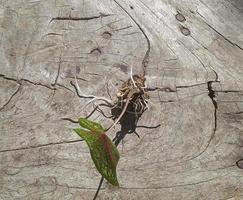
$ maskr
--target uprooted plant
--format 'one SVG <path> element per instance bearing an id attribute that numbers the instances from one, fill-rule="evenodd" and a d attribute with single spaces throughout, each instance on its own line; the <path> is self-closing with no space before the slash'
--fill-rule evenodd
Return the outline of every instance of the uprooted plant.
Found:
<path id="1" fill-rule="evenodd" d="M 82 94 L 76 79 L 75 80 L 75 84 L 71 83 L 75 88 L 78 96 L 86 98 L 91 98 L 84 107 L 96 100 L 101 100 L 105 102 L 112 110 L 116 109 L 121 112 L 114 114 L 115 121 L 110 127 L 106 129 L 100 124 L 96 122 L 91 121 L 85 118 L 81 118 L 78 120 L 80 127 L 73 130 L 84 140 L 85 140 L 89 148 L 92 159 L 97 169 L 102 176 L 110 183 L 115 186 L 119 186 L 116 174 L 116 168 L 119 158 L 119 153 L 115 144 L 111 141 L 107 135 L 124 116 L 125 113 L 129 113 L 134 115 L 136 119 L 148 108 L 147 101 L 149 97 L 147 92 L 147 88 L 144 77 L 139 75 L 132 75 L 129 79 L 123 83 L 121 87 L 117 93 L 117 99 L 114 103 L 109 100 L 102 97 L 98 97 L 90 95 L 84 95 Z"/>
<path id="2" fill-rule="evenodd" d="M 84 109 L 88 105 L 97 100 L 105 102 L 98 104 L 90 114 L 84 118 L 79 118 L 79 120 L 75 121 L 69 118 L 61 118 L 75 123 L 79 123 L 81 127 L 73 129 L 87 144 L 89 148 L 92 159 L 97 169 L 102 176 L 93 200 L 95 200 L 102 185 L 104 178 L 111 184 L 115 186 L 119 186 L 119 184 L 116 173 L 116 169 L 119 159 L 119 153 L 117 149 L 117 146 L 127 134 L 135 133 L 139 137 L 138 133 L 136 131 L 136 127 L 149 128 L 157 128 L 159 125 L 153 127 L 143 126 L 137 126 L 138 119 L 142 116 L 143 112 L 148 108 L 148 98 L 149 100 L 148 89 L 145 77 L 141 75 L 132 75 L 132 67 L 131 69 L 130 78 L 121 85 L 116 94 L 116 101 L 112 101 L 103 97 L 82 94 L 82 93 L 75 76 L 75 83 L 70 82 L 75 89 L 77 94 L 80 98 L 86 98 L 91 99 L 80 109 Z M 114 121 L 106 130 L 100 123 L 88 120 L 88 119 L 96 110 L 98 111 L 107 118 L 112 118 Z M 113 128 L 120 122 L 120 131 L 116 132 L 116 137 L 112 140 L 106 135 L 114 130 Z M 111 117 L 107 117 L 102 110 L 100 106 L 108 106 L 111 110 Z M 112 99 L 109 93 L 108 93 L 111 99 Z"/>

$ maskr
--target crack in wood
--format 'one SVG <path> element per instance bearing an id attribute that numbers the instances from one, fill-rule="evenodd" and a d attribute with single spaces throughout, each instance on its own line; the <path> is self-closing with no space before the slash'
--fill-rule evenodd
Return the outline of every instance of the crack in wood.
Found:
<path id="1" fill-rule="evenodd" d="M 128 29 L 132 27 L 131 25 L 125 27 L 114 29 L 112 29 L 112 32 L 120 31 L 123 30 Z"/>
<path id="2" fill-rule="evenodd" d="M 182 86 L 184 85 L 176 86 L 176 88 L 187 88 L 201 86 L 202 85 L 206 85 L 207 83 L 206 81 L 205 83 L 201 83 L 190 85 L 186 85 Z"/>
<path id="3" fill-rule="evenodd" d="M 243 114 L 243 111 L 238 111 L 240 112 L 231 112 L 225 113 L 223 114 L 230 115 L 239 115 Z"/>
<path id="4" fill-rule="evenodd" d="M 243 90 L 213 90 L 216 92 L 229 93 L 239 93 L 243 92 Z"/>
<path id="5" fill-rule="evenodd" d="M 69 91 L 70 92 L 74 93 L 74 91 L 67 87 L 61 84 L 57 83 L 56 85 L 60 87 Z"/>
<path id="6" fill-rule="evenodd" d="M 207 143 L 203 150 L 196 155 L 191 158 L 188 160 L 186 161 L 189 161 L 197 158 L 203 154 L 207 149 L 210 146 L 211 142 L 213 139 L 216 133 L 217 129 L 217 111 L 218 107 L 217 102 L 215 99 L 216 95 L 215 96 L 215 92 L 212 88 L 212 84 L 218 82 L 217 79 L 214 81 L 208 81 L 207 83 L 208 95 L 212 102 L 214 107 L 213 117 L 214 119 L 214 125 L 213 130 L 208 142 Z"/>
<path id="7" fill-rule="evenodd" d="M 16 94 L 17 96 L 17 94 L 19 91 L 21 87 L 21 85 L 19 85 L 16 91 L 12 94 L 8 100 L 0 109 L 1 112 L 11 101 Z"/>
<path id="8" fill-rule="evenodd" d="M 70 15 L 67 17 L 58 17 L 52 18 L 50 22 L 55 21 L 55 20 L 58 21 L 62 20 L 65 21 L 85 21 L 101 18 L 111 16 L 111 14 L 105 14 L 101 13 L 100 15 L 88 17 L 73 17 Z"/>
<path id="9" fill-rule="evenodd" d="M 243 50 L 243 48 L 236 43 L 233 42 L 218 31 L 211 25 L 207 22 L 204 16 L 197 11 L 198 15 L 201 17 L 203 22 L 211 29 L 219 35 L 226 41 L 232 45 L 237 47 L 241 50 Z"/>
<path id="10" fill-rule="evenodd" d="M 205 46 L 200 42 L 192 35 L 189 36 L 200 45 L 205 49 L 209 51 L 207 47 Z"/>
<path id="11" fill-rule="evenodd" d="M 21 86 L 23 86 L 22 82 L 25 82 L 30 83 L 30 84 L 39 86 L 44 87 L 48 89 L 54 91 L 58 89 L 56 88 L 54 88 L 44 84 L 40 83 L 36 83 L 27 79 L 19 79 L 19 80 L 14 78 L 8 77 L 2 74 L 0 74 L 0 78 L 1 77 L 6 80 L 12 81 L 18 84 L 20 86 L 17 89 L 11 96 L 5 104 L 1 107 L 0 106 L 0 111 L 4 109 L 11 101 L 16 94 L 17 96 L 17 94 L 20 90 Z M 56 85 L 73 93 L 74 93 L 71 89 L 67 88 L 67 87 L 57 83 L 54 85 Z"/>
<path id="12" fill-rule="evenodd" d="M 157 91 L 172 92 L 177 92 L 177 90 L 175 89 L 173 89 L 169 87 L 148 87 L 147 90 L 150 91 Z"/>
<path id="13" fill-rule="evenodd" d="M 218 107 L 217 102 L 215 99 L 216 95 L 215 96 L 215 92 L 212 88 L 212 83 L 215 81 L 208 81 L 207 85 L 208 87 L 208 91 L 209 91 L 208 95 L 212 101 L 212 102 L 214 106 L 214 125 L 213 136 L 212 134 L 211 139 L 213 138 L 215 133 L 217 129 L 217 111 Z"/>
<path id="14" fill-rule="evenodd" d="M 10 77 L 8 77 L 4 76 L 6 75 L 0 74 L 0 78 L 1 77 L 4 79 L 16 82 L 17 84 L 21 84 L 17 81 L 18 80 Z"/>
<path id="15" fill-rule="evenodd" d="M 44 38 L 46 36 L 63 36 L 63 34 L 55 33 L 49 33 L 45 35 L 44 34 Z"/>
<path id="16" fill-rule="evenodd" d="M 147 48 L 146 52 L 142 61 L 142 65 L 144 70 L 143 71 L 143 76 L 147 75 L 146 74 L 146 70 L 149 60 L 149 56 L 151 48 L 150 40 L 149 39 L 147 35 L 143 29 L 140 25 L 132 16 L 122 5 L 121 7 L 121 4 L 116 1 L 118 0 L 112 0 L 126 13 L 137 26 L 144 36 L 146 40 L 147 44 Z"/>
<path id="17" fill-rule="evenodd" d="M 4 79 L 8 80 L 13 81 L 21 85 L 23 84 L 20 82 L 27 82 L 33 85 L 36 85 L 44 87 L 51 90 L 56 90 L 56 88 L 54 88 L 45 84 L 41 83 L 37 83 L 27 79 L 22 79 L 24 78 L 20 79 L 17 79 L 9 77 L 4 76 L 6 75 L 0 74 L 0 78 L 1 77 Z"/>
<path id="18" fill-rule="evenodd" d="M 77 143 L 84 140 L 80 139 L 77 139 L 77 140 L 64 141 L 58 142 L 53 142 L 45 144 L 35 145 L 37 146 L 32 146 L 17 148 L 10 149 L 0 150 L 0 153 L 9 152 L 24 150 L 28 150 L 38 148 L 52 146 L 57 145 L 68 144 Z"/>
<path id="19" fill-rule="evenodd" d="M 195 87 L 203 85 L 208 85 L 208 82 L 204 82 L 206 83 L 201 83 L 190 85 L 181 85 L 175 87 L 177 88 L 186 88 Z M 220 93 L 239 93 L 243 92 L 242 90 L 214 90 L 214 94 L 215 93 L 217 92 L 218 93 L 222 92 Z M 208 81 L 211 82 L 220 82 L 218 81 Z"/>
<path id="20" fill-rule="evenodd" d="M 198 61 L 205 70 L 207 75 L 208 78 L 208 72 L 207 68 L 203 62 L 199 57 L 200 56 L 198 56 L 190 49 L 183 43 L 182 42 L 178 42 L 183 46 L 184 46 L 184 48 L 192 54 Z M 217 80 L 217 76 L 215 71 L 213 71 L 215 70 L 211 68 L 211 70 L 215 73 L 216 77 Z"/>
<path id="21" fill-rule="evenodd" d="M 35 85 L 41 86 L 51 90 L 56 90 L 56 88 L 54 88 L 42 83 L 38 83 L 31 81 L 27 79 L 21 79 L 18 81 L 24 81 L 29 83 Z"/>

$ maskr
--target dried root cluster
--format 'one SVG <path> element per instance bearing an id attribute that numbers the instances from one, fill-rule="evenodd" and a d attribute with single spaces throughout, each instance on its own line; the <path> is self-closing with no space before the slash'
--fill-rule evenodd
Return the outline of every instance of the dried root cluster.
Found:
<path id="1" fill-rule="evenodd" d="M 148 91 L 147 90 L 146 79 L 144 76 L 138 75 L 132 75 L 131 78 L 124 82 L 121 87 L 118 91 L 117 93 L 118 103 L 117 101 L 118 106 L 123 107 L 125 103 L 125 102 L 130 101 L 129 104 L 129 110 L 126 111 L 134 112 L 138 114 L 140 114 L 145 110 L 148 108 L 147 100 L 149 99 Z M 133 92 L 131 97 L 129 97 L 129 92 L 130 94 L 132 90 Z"/>
<path id="2" fill-rule="evenodd" d="M 78 96 L 81 98 L 90 98 L 90 100 L 81 108 L 83 109 L 88 105 L 91 103 L 94 103 L 94 101 L 99 100 L 104 101 L 107 105 L 113 109 L 117 109 L 117 108 L 121 110 L 119 115 L 119 110 L 118 113 L 118 117 L 116 114 L 117 121 L 113 124 L 113 128 L 119 121 L 124 114 L 126 112 L 130 113 L 134 113 L 136 116 L 141 115 L 147 108 L 148 110 L 148 101 L 149 97 L 146 83 L 146 79 L 144 76 L 140 75 L 132 75 L 132 68 L 131 71 L 130 78 L 122 84 L 117 93 L 117 101 L 113 102 L 110 100 L 103 97 L 98 97 L 98 96 L 82 94 L 81 90 L 78 84 L 76 77 L 75 78 L 75 84 L 71 82 L 71 83 L 74 87 L 76 91 Z M 95 106 L 100 110 L 99 106 L 103 104 L 99 104 Z"/>

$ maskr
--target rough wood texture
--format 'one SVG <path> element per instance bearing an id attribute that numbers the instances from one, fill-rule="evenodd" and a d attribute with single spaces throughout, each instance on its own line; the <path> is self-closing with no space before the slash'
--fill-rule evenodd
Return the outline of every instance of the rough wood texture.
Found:
<path id="1" fill-rule="evenodd" d="M 137 125 L 153 126 L 161 123 L 160 127 L 155 129 L 137 128 L 140 139 L 134 134 L 127 135 L 124 140 L 124 146 L 120 145 L 121 159 L 118 165 L 118 176 L 121 186 L 118 190 L 105 183 L 102 187 L 98 199 L 156 199 L 176 200 L 180 199 L 235 200 L 243 199 L 243 170 L 236 167 L 235 162 L 243 157 L 243 68 L 243 4 L 241 0 L 119 0 L 20 0 L 5 0 L 0 3 L 1 38 L 0 70 L 0 199 L 6 200 L 19 199 L 92 199 L 101 177 L 96 171 L 89 154 L 87 146 L 70 129 L 71 123 L 60 119 L 64 117 L 75 119 L 81 116 L 86 116 L 93 108 L 92 104 L 83 110 L 83 106 L 87 99 L 78 98 L 70 82 L 76 74 L 83 93 L 108 97 L 107 87 L 113 97 L 116 91 L 115 87 L 128 78 L 131 64 L 136 73 L 145 74 L 149 86 L 156 89 L 150 93 L 151 109 L 145 112 Z M 96 112 L 91 118 L 108 126 L 112 121 L 103 117 L 100 113 Z M 117 132 L 120 127 L 116 126 Z"/>

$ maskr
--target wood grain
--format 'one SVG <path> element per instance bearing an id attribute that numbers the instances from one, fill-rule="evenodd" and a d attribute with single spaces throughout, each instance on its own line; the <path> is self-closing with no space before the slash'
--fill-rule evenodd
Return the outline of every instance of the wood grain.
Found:
<path id="1" fill-rule="evenodd" d="M 148 86 L 153 89 L 150 93 L 150 110 L 146 111 L 138 122 L 138 126 L 161 126 L 155 129 L 137 128 L 140 139 L 134 134 L 128 134 L 120 146 L 121 158 L 118 164 L 118 176 L 121 188 L 116 188 L 104 183 L 97 199 L 128 199 L 205 200 L 239 200 L 243 198 L 243 185 L 242 170 L 236 166 L 235 162 L 243 157 L 243 68 L 243 3 L 238 0 L 187 0 L 183 1 L 169 0 L 92 0 L 80 0 L 20 1 L 0 1 L 0 93 L 0 199 L 6 200 L 19 199 L 92 199 L 97 189 L 100 178 L 91 160 L 87 146 L 71 129 L 75 125 L 61 118 L 76 119 L 81 116 L 87 116 L 93 109 L 93 104 L 83 108 L 88 99 L 78 97 L 70 83 L 77 76 L 81 91 L 86 94 L 115 98 L 117 88 L 121 83 L 129 78 L 130 66 L 133 66 L 133 73 L 146 75 Z M 90 117 L 108 127 L 113 121 L 96 112 Z M 108 108 L 102 107 L 107 115 L 111 114 Z M 119 124 L 115 129 L 119 131 Z"/>

